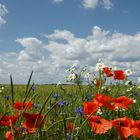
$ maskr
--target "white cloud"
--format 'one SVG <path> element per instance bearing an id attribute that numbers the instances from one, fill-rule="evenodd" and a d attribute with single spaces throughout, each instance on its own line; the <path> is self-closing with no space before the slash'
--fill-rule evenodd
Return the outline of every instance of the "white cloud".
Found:
<path id="1" fill-rule="evenodd" d="M 42 41 L 41 41 L 36 38 L 32 37 L 27 37 L 29 38 L 24 38 L 16 39 L 16 42 L 20 43 L 24 48 L 25 46 L 25 49 L 20 51 L 18 58 L 18 60 L 23 61 L 35 61 L 44 59 L 41 52 L 43 48 L 43 44 Z"/>
<path id="2" fill-rule="evenodd" d="M 113 5 L 114 4 L 110 1 L 112 0 L 83 0 L 82 3 L 83 7 L 87 9 L 93 9 L 98 8 L 96 7 L 102 4 L 103 6 L 106 10 L 110 10 Z"/>
<path id="3" fill-rule="evenodd" d="M 83 4 L 84 8 L 91 9 L 95 9 L 97 6 L 99 2 L 99 0 L 83 0 Z"/>
<path id="4" fill-rule="evenodd" d="M 5 6 L 6 5 L 4 5 L 0 3 L 0 27 L 7 22 L 6 21 L 4 18 L 5 16 L 8 12 L 8 11 Z"/>
<path id="5" fill-rule="evenodd" d="M 65 0 L 53 0 L 53 3 L 60 3 L 64 1 Z"/>
<path id="6" fill-rule="evenodd" d="M 65 69 L 72 65 L 74 63 L 80 65 L 80 66 L 86 64 L 92 70 L 99 58 L 102 58 L 105 64 L 111 66 L 113 65 L 119 68 L 124 68 L 124 70 L 128 68 L 132 68 L 134 70 L 134 74 L 139 74 L 140 60 L 139 49 L 140 51 L 140 33 L 135 34 L 133 35 L 129 35 L 117 32 L 113 32 L 106 30 L 104 30 L 97 26 L 94 26 L 92 30 L 91 29 L 91 34 L 87 36 L 82 38 L 76 37 L 76 35 L 71 32 L 67 30 L 54 30 L 53 34 L 46 35 L 47 39 L 47 43 L 39 39 L 34 37 L 20 38 L 16 39 L 17 44 L 22 45 L 20 53 L 9 52 L 11 53 L 0 53 L 0 62 L 1 66 L 0 71 L 0 81 L 8 81 L 9 77 L 7 76 L 11 73 L 13 76 L 15 81 L 19 83 L 25 83 L 30 72 L 34 69 L 34 81 L 37 83 L 50 83 L 59 81 L 64 82 L 66 76 Z M 7 77 L 7 79 L 3 78 Z"/>
<path id="7" fill-rule="evenodd" d="M 110 10 L 113 5 L 114 4 L 110 1 L 112 0 L 103 0 L 103 4 L 105 9 L 108 10 Z"/>

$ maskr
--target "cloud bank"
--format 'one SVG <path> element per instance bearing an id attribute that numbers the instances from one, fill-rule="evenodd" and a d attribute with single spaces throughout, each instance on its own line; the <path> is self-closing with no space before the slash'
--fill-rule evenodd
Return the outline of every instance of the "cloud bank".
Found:
<path id="1" fill-rule="evenodd" d="M 113 66 L 120 68 L 126 69 L 131 68 L 134 72 L 134 76 L 139 74 L 140 60 L 139 49 L 140 51 L 140 32 L 133 35 L 129 35 L 114 31 L 112 32 L 108 30 L 104 30 L 97 26 L 94 26 L 89 35 L 83 38 L 75 37 L 77 36 L 70 31 L 66 30 L 61 30 L 57 29 L 51 34 L 45 34 L 46 41 L 41 40 L 38 38 L 32 37 L 28 37 L 18 38 L 15 40 L 21 49 L 21 51 L 17 53 L 13 52 L 5 53 L 0 53 L 0 61 L 1 65 L 0 72 L 0 81 L 1 83 L 9 81 L 9 74 L 12 74 L 16 83 L 25 83 L 31 71 L 34 70 L 34 81 L 37 83 L 57 83 L 57 81 L 65 82 L 66 75 L 65 70 L 69 67 L 74 63 L 80 66 L 86 64 L 90 69 L 94 69 L 95 66 L 100 57 L 106 65 Z"/>

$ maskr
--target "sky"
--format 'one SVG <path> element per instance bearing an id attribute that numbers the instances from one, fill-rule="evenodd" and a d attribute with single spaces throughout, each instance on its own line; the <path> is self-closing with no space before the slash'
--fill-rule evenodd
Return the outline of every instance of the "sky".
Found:
<path id="1" fill-rule="evenodd" d="M 64 71 L 73 64 L 76 64 L 81 67 L 86 64 L 90 70 L 94 70 L 95 66 L 99 59 L 102 59 L 105 64 L 109 66 L 114 66 L 120 69 L 132 69 L 134 78 L 140 74 L 140 22 L 140 15 L 139 17 L 140 9 L 140 0 L 19 0 L 0 0 L 0 83 L 9 83 L 9 75 L 11 74 L 15 83 L 26 83 L 31 71 L 34 71 L 33 81 L 36 83 L 57 83 L 58 81 L 65 82 L 67 73 Z"/>

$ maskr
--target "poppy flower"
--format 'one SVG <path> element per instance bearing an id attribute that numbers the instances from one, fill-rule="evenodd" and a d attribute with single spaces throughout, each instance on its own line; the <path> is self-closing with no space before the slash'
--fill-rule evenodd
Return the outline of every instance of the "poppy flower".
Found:
<path id="1" fill-rule="evenodd" d="M 111 69 L 108 67 L 104 67 L 103 69 L 103 73 L 106 74 L 107 77 L 109 77 L 113 76 Z"/>
<path id="2" fill-rule="evenodd" d="M 71 122 L 67 124 L 66 128 L 67 132 L 72 132 L 74 128 L 74 124 Z"/>
<path id="3" fill-rule="evenodd" d="M 23 134 L 32 134 L 36 133 L 36 129 L 38 128 L 32 127 L 34 128 L 30 128 L 25 124 L 27 123 L 22 123 L 20 128 L 18 128 L 18 131 Z"/>
<path id="4" fill-rule="evenodd" d="M 27 101 L 24 103 L 17 101 L 16 101 L 13 106 L 14 109 L 19 110 L 24 110 L 22 109 L 29 110 L 33 105 L 33 103 L 29 101 Z"/>
<path id="5" fill-rule="evenodd" d="M 131 129 L 133 136 L 134 136 L 138 138 L 140 138 L 140 120 L 136 120 L 135 122 L 135 126 Z"/>
<path id="6" fill-rule="evenodd" d="M 112 98 L 104 94 L 96 94 L 95 99 L 94 97 L 93 102 L 98 102 L 98 105 L 101 106 L 109 108 L 109 109 L 114 110 L 114 106 L 112 104 Z"/>
<path id="7" fill-rule="evenodd" d="M 125 75 L 123 71 L 121 70 L 114 70 L 114 80 L 124 80 L 125 79 Z"/>
<path id="8" fill-rule="evenodd" d="M 112 121 L 113 126 L 117 127 L 116 128 L 117 133 L 120 135 L 121 135 L 122 138 L 126 138 L 132 135 L 132 133 L 131 129 L 134 125 L 134 121 L 127 117 L 122 117 L 124 118 L 118 118 Z"/>
<path id="9" fill-rule="evenodd" d="M 15 125 L 19 117 L 19 115 L 17 114 L 13 116 L 4 116 L 1 121 L 0 124 L 3 126 L 8 126 L 10 129 L 11 125 L 12 122 L 12 125 Z"/>
<path id="10" fill-rule="evenodd" d="M 97 134 L 103 134 L 107 132 L 108 130 L 112 128 L 112 122 L 100 117 L 101 116 L 91 116 L 88 120 L 90 123 L 92 131 Z"/>
<path id="11" fill-rule="evenodd" d="M 14 137 L 11 131 L 7 131 L 5 135 L 5 138 L 8 140 L 14 140 Z"/>
<path id="12" fill-rule="evenodd" d="M 90 115 L 92 113 L 96 112 L 98 110 L 99 104 L 94 102 L 84 102 L 84 111 L 85 115 Z"/>
<path id="13" fill-rule="evenodd" d="M 107 80 L 97 79 L 97 78 L 93 80 L 92 83 L 96 86 L 98 87 L 103 85 L 106 81 Z"/>
<path id="14" fill-rule="evenodd" d="M 133 99 L 129 98 L 128 98 L 125 96 L 121 96 L 117 98 L 112 98 L 112 102 L 114 103 L 114 109 L 120 107 L 118 108 L 123 108 L 127 110 L 129 109 L 128 106 L 132 104 L 133 104 Z"/>
<path id="15" fill-rule="evenodd" d="M 25 128 L 38 128 L 46 122 L 42 122 L 42 120 L 44 116 L 42 114 L 38 115 L 40 114 L 30 114 L 25 112 L 24 111 L 23 116 L 25 118 L 25 122 L 22 124 L 27 127 Z"/>

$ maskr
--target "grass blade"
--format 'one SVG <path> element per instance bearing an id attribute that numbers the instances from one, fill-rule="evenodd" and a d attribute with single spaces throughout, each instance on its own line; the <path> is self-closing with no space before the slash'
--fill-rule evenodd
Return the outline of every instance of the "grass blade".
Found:
<path id="1" fill-rule="evenodd" d="M 30 84 L 32 78 L 33 72 L 34 71 L 32 71 L 29 78 L 26 88 L 25 95 L 27 94 Z"/>
<path id="2" fill-rule="evenodd" d="M 10 75 L 10 79 L 11 87 L 11 92 L 12 96 L 11 94 L 12 98 L 12 106 L 14 103 L 14 89 L 13 84 L 12 75 Z"/>

